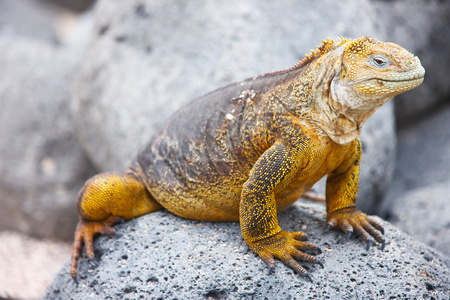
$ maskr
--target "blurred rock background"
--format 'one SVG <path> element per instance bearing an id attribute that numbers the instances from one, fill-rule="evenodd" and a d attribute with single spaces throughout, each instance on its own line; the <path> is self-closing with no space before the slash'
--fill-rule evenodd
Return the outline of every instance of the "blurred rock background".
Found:
<path id="1" fill-rule="evenodd" d="M 68 258 L 70 251 L 66 243 L 71 241 L 76 222 L 75 197 L 85 180 L 97 172 L 125 168 L 165 118 L 183 103 L 223 85 L 251 76 L 290 67 L 327 37 L 344 36 L 354 38 L 366 35 L 397 43 L 419 56 L 427 72 L 425 82 L 418 88 L 396 98 L 373 116 L 363 130 L 363 156 L 359 205 L 366 212 L 379 214 L 416 238 L 450 256 L 450 208 L 448 204 L 450 101 L 450 1 L 422 0 L 274 1 L 248 0 L 244 1 L 158 0 L 97 1 L 65 0 L 0 0 L 0 172 L 0 230 L 4 233 L 1 237 L 0 252 L 11 256 L 11 264 L 0 267 L 0 298 L 39 298 L 53 277 L 51 273 L 39 289 L 31 278 L 42 276 L 38 272 L 14 263 L 22 258 L 17 256 L 46 252 L 16 251 L 11 245 L 31 249 L 40 246 L 50 252 L 34 259 L 46 272 L 51 265 L 45 257 L 57 250 Z M 10 281 L 23 282 L 17 289 Z M 49 238 L 63 243 L 48 243 Z M 61 262 L 54 262 L 56 271 Z M 22 238 L 28 242 L 16 244 Z"/>

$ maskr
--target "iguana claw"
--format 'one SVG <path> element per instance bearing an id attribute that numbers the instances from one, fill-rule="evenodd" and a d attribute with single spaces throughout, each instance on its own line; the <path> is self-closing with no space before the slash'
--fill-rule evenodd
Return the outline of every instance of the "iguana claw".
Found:
<path id="1" fill-rule="evenodd" d="M 370 241 L 369 239 L 366 245 L 366 250 L 367 252 L 370 248 L 373 241 L 373 240 L 370 239 Z"/>
<path id="2" fill-rule="evenodd" d="M 100 266 L 99 265 L 99 264 L 96 259 L 92 258 L 88 258 L 89 262 L 95 266 L 96 267 Z"/>
<path id="3" fill-rule="evenodd" d="M 349 241 L 353 232 L 354 231 L 350 231 L 346 234 L 345 238 L 346 242 Z"/>
<path id="4" fill-rule="evenodd" d="M 383 236 L 383 227 L 377 221 L 373 220 L 364 213 L 354 208 L 348 208 L 339 210 L 329 213 L 327 217 L 327 220 L 329 227 L 337 227 L 346 233 L 345 240 L 348 241 L 353 233 L 354 231 L 366 244 L 366 250 L 369 250 L 374 241 L 375 241 L 381 244 L 381 250 L 384 250 L 385 244 L 385 240 Z"/>
<path id="5" fill-rule="evenodd" d="M 319 260 L 317 260 L 317 262 L 323 269 L 324 267 L 323 263 Z"/>

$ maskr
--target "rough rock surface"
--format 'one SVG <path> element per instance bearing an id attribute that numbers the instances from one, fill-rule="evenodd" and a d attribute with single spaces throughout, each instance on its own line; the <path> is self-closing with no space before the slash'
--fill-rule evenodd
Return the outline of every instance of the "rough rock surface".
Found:
<path id="1" fill-rule="evenodd" d="M 375 23 L 386 40 L 393 41 L 401 45 L 418 56 L 426 70 L 424 83 L 412 93 L 408 93 L 398 96 L 395 102 L 397 122 L 402 123 L 412 123 L 425 112 L 450 99 L 450 87 L 448 83 L 450 60 L 449 52 L 450 48 L 450 1 L 433 0 L 429 1 L 415 0 L 401 0 L 389 1 L 371 0 L 375 12 L 377 16 Z"/>
<path id="2" fill-rule="evenodd" d="M 72 238 L 77 219 L 75 201 L 78 190 L 86 178 L 94 173 L 76 137 L 69 109 L 70 94 L 67 87 L 69 73 L 75 64 L 70 55 L 62 49 L 37 40 L 23 39 L 17 37 L 13 39 L 4 38 L 0 39 L 0 116 L 0 151 L 1 155 L 0 166 L 0 229 L 17 230 L 33 236 L 42 237 Z"/>
<path id="3" fill-rule="evenodd" d="M 448 203 L 450 184 L 449 180 L 450 176 L 450 153 L 447 149 L 450 149 L 450 107 L 443 107 L 432 115 L 399 132 L 398 136 L 399 142 L 396 171 L 391 185 L 381 207 L 380 213 L 382 217 L 387 218 L 399 227 L 419 240 L 436 248 L 446 254 L 450 256 L 450 207 Z"/>
<path id="4" fill-rule="evenodd" d="M 340 36 L 359 37 L 363 35 L 377 35 L 372 20 L 364 15 L 373 16 L 369 1 L 351 1 L 345 5 L 340 2 L 321 0 L 307 3 L 309 13 L 305 14 L 302 4 L 307 2 L 259 1 L 210 1 L 166 2 L 131 0 L 119 4 L 108 1 L 99 1 L 95 10 L 96 28 L 74 90 L 73 110 L 80 140 L 93 162 L 102 170 L 124 170 L 164 119 L 183 103 L 223 85 L 255 75 L 291 67 L 315 46 L 321 43 L 321 38 Z M 385 184 L 391 179 L 394 164 L 395 142 L 393 107 L 389 104 L 365 125 L 363 136 L 363 155 L 360 198 L 362 209 L 372 211 L 381 197 Z M 321 26 L 310 26 L 320 21 Z"/>
<path id="5" fill-rule="evenodd" d="M 324 262 L 324 270 L 317 265 L 305 264 L 312 276 L 314 283 L 309 282 L 278 262 L 274 274 L 268 276 L 264 263 L 251 252 L 242 240 L 238 223 L 211 223 L 182 219 L 164 211 L 156 212 L 117 226 L 120 237 L 100 237 L 95 243 L 97 257 L 100 263 L 99 267 L 93 269 L 85 258 L 80 261 L 79 270 L 80 284 L 76 286 L 69 274 L 69 261 L 62 269 L 43 299 L 258 299 L 420 299 L 447 299 L 450 282 L 450 261 L 445 256 L 405 234 L 384 221 L 388 243 L 384 252 L 374 245 L 369 251 L 364 250 L 365 246 L 358 238 L 343 244 L 343 234 L 336 231 L 326 232 L 324 205 L 302 201 L 279 215 L 280 224 L 284 230 L 303 230 L 309 234 L 309 241 L 318 244 L 325 252 L 318 257 Z"/>

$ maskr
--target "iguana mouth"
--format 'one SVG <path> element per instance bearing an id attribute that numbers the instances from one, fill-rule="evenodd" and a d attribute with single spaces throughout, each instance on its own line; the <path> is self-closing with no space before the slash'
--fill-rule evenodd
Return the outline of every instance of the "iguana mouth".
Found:
<path id="1" fill-rule="evenodd" d="M 423 80 L 425 74 L 425 70 L 424 68 L 420 68 L 414 72 L 408 72 L 408 74 L 400 74 L 388 77 L 379 77 L 367 78 L 359 80 L 355 83 L 359 84 L 365 82 L 371 81 L 372 80 L 376 80 L 386 82 L 408 82 L 418 80 Z"/>
<path id="2" fill-rule="evenodd" d="M 373 78 L 381 81 L 390 82 L 405 82 L 418 80 L 424 78 L 424 74 L 416 74 L 418 75 L 410 76 L 400 76 L 396 78 L 386 78 L 388 79 L 382 78 Z"/>
<path id="3" fill-rule="evenodd" d="M 387 78 L 376 78 L 376 79 L 384 81 L 393 82 L 403 82 L 412 81 L 420 79 L 423 79 L 425 74 L 425 70 L 423 67 L 419 67 L 421 68 L 418 68 L 412 72 L 411 71 L 406 74 L 401 74 L 394 76 L 390 76 Z"/>
<path id="4" fill-rule="evenodd" d="M 358 84 L 367 83 L 371 81 L 377 81 L 381 83 L 402 83 L 418 81 L 422 82 L 424 78 L 423 74 L 422 76 L 407 77 L 403 78 L 402 77 L 392 78 L 369 78 L 354 82 L 354 84 Z"/>

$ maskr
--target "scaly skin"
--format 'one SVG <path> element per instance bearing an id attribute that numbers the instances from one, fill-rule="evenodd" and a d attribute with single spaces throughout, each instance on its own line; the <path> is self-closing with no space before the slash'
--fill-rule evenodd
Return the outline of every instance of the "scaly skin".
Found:
<path id="1" fill-rule="evenodd" d="M 77 264 L 84 241 L 88 258 L 94 261 L 93 236 L 98 233 L 113 233 L 112 224 L 121 218 L 128 219 L 163 208 L 184 218 L 212 221 L 240 221 L 243 238 L 251 249 L 261 257 L 272 271 L 276 257 L 301 275 L 311 278 L 297 260 L 321 264 L 320 260 L 302 251 L 321 251 L 316 245 L 302 241 L 307 237 L 304 232 L 284 232 L 278 224 L 277 213 L 288 207 L 324 176 L 328 175 L 326 189 L 327 222 L 329 226 L 339 228 L 349 236 L 354 231 L 369 245 L 375 240 L 385 246 L 381 225 L 356 209 L 361 151 L 359 136 L 363 124 L 373 112 L 394 96 L 416 87 L 423 81 L 424 71 L 418 58 L 396 44 L 379 42 L 372 38 L 365 37 L 355 40 L 341 39 L 324 41 L 323 45 L 291 69 L 256 77 L 224 87 L 195 100 L 177 112 L 154 137 L 125 173 L 104 173 L 88 181 L 81 191 L 77 201 L 80 219 L 75 235 L 71 274 L 76 279 Z"/>

